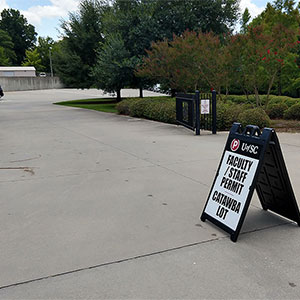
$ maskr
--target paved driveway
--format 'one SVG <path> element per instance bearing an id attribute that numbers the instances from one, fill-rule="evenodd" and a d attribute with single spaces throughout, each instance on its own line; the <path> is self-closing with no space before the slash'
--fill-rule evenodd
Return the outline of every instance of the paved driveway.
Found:
<path id="1" fill-rule="evenodd" d="M 253 199 L 238 243 L 232 243 L 227 234 L 207 222 L 203 223 L 198 220 L 208 194 L 228 133 L 219 133 L 215 135 L 205 132 L 198 137 L 182 127 L 99 112 L 53 105 L 55 101 L 98 97 L 103 94 L 96 90 L 70 90 L 65 89 L 6 93 L 4 100 L 0 102 L 0 276 L 0 298 L 226 298 L 300 298 L 300 229 L 293 223 L 261 209 L 256 195 Z M 299 134 L 279 134 L 296 196 L 300 200 L 300 184 L 299 157 L 300 141 Z M 126 90 L 123 95 L 138 95 L 137 91 Z"/>

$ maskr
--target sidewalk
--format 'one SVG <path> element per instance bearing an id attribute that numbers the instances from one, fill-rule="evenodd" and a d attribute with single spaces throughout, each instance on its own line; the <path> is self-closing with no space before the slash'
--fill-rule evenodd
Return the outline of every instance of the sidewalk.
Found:
<path id="1" fill-rule="evenodd" d="M 1 190 L 0 207 L 0 299 L 74 299 L 183 298 L 188 299 L 195 298 L 300 299 L 300 229 L 296 224 L 261 209 L 257 196 L 253 197 L 238 243 L 232 243 L 227 233 L 207 222 L 203 223 L 199 219 L 221 157 L 227 135 L 224 131 L 214 136 L 204 131 L 199 137 L 183 127 L 81 109 L 51 105 L 55 101 L 99 97 L 99 91 L 61 90 L 40 91 L 6 93 L 4 101 L 0 103 L 0 186 Z M 300 134 L 279 133 L 278 135 L 298 203 L 300 198 L 299 167 Z"/>

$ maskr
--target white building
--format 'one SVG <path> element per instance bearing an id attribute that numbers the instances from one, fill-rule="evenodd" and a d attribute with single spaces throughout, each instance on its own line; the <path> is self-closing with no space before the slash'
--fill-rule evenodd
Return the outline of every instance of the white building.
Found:
<path id="1" fill-rule="evenodd" d="M 21 67 L 23 66 L 13 66 L 9 67 L 5 66 L 0 66 L 0 77 L 36 77 L 36 71 L 35 67 L 31 66 Z"/>

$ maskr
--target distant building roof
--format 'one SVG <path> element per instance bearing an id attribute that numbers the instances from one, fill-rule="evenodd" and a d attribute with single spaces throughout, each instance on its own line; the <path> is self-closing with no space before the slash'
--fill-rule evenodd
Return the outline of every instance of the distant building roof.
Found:
<path id="1" fill-rule="evenodd" d="M 36 70 L 35 67 L 31 66 L 23 66 L 25 67 L 21 66 L 0 66 L 0 71 L 34 71 Z"/>

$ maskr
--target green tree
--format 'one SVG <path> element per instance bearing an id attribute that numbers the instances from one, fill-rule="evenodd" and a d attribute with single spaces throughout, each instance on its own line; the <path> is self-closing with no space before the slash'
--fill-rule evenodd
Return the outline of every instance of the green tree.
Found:
<path id="1" fill-rule="evenodd" d="M 5 49 L 4 48 L 0 46 L 0 65 L 4 66 L 8 66 L 10 65 L 10 61 L 8 57 L 7 57 L 5 53 Z"/>
<path id="2" fill-rule="evenodd" d="M 67 42 L 65 38 L 53 45 L 53 65 L 55 72 L 59 76 L 62 81 L 67 87 L 82 88 L 87 88 L 87 74 L 90 74 L 91 70 L 90 66 L 83 64 L 81 58 L 76 53 L 71 51 L 66 44 Z"/>
<path id="3" fill-rule="evenodd" d="M 60 51 L 55 55 L 56 63 L 56 69 L 59 75 L 65 84 L 72 84 L 72 86 L 85 87 L 90 87 L 93 83 L 93 79 L 91 76 L 91 70 L 96 62 L 97 50 L 99 47 L 99 43 L 104 41 L 103 32 L 102 17 L 108 8 L 108 4 L 104 1 L 96 0 L 85 0 L 80 3 L 78 13 L 69 13 L 69 20 L 62 22 L 61 27 L 63 30 L 63 38 L 64 42 L 60 44 Z M 57 65 L 60 64 L 69 67 L 63 68 Z M 73 78 L 66 78 L 69 76 L 73 76 Z"/>
<path id="4" fill-rule="evenodd" d="M 112 33 L 118 33 L 121 37 L 124 43 L 124 46 L 131 56 L 131 61 L 136 61 L 137 66 L 142 61 L 142 57 L 146 54 L 145 50 L 149 48 L 152 40 L 156 39 L 155 21 L 152 17 L 151 7 L 153 3 L 144 1 L 132 0 L 115 0 L 110 10 L 108 10 L 104 16 L 103 22 L 104 26 L 104 34 L 107 38 Z M 140 97 L 142 97 L 142 89 L 144 86 L 151 85 L 151 82 L 134 75 L 134 70 L 132 70 L 131 78 L 131 82 L 128 83 L 129 86 L 140 89 Z"/>
<path id="5" fill-rule="evenodd" d="M 50 63 L 50 54 L 51 56 L 53 55 L 52 51 L 53 53 L 54 40 L 50 37 L 42 38 L 44 37 L 38 37 L 38 44 L 36 48 L 39 55 L 41 59 L 41 65 L 43 66 L 43 70 L 49 73 L 51 72 Z"/>
<path id="6" fill-rule="evenodd" d="M 193 68 L 192 51 L 195 51 L 190 48 L 188 52 L 184 44 L 189 39 L 192 44 L 195 44 L 196 35 L 186 36 L 186 34 L 182 40 L 180 37 L 174 37 L 173 42 L 170 42 L 166 39 L 152 44 L 151 50 L 147 50 L 147 58 L 146 56 L 136 73 L 137 76 L 159 83 L 166 87 L 171 88 L 172 96 L 174 96 L 176 91 L 182 91 L 186 92 L 192 89 L 192 86 L 196 84 L 198 78 L 193 78 L 193 75 L 198 75 L 198 72 L 192 72 Z M 173 48 L 173 43 L 176 44 Z"/>
<path id="7" fill-rule="evenodd" d="M 276 27 L 281 26 L 284 30 L 285 33 L 299 30 L 300 21 L 300 17 L 299 6 L 295 6 L 295 1 L 291 0 L 275 0 L 272 4 L 268 3 L 266 9 L 257 17 L 251 22 L 251 26 L 255 26 L 262 25 L 266 34 L 272 35 Z M 281 84 L 285 81 L 281 78 L 290 76 L 283 73 L 288 70 L 282 66 L 276 73 L 276 77 L 274 80 L 274 84 L 276 85 L 278 94 L 281 95 L 283 89 L 286 90 L 287 88 Z M 293 75 L 298 76 L 298 72 L 295 72 Z M 282 32 L 281 35 L 277 38 L 282 38 Z M 300 52 L 298 52 L 298 57 L 300 56 Z M 294 48 L 292 52 L 296 51 Z M 285 37 L 282 39 L 285 40 Z M 299 60 L 298 58 L 295 59 Z"/>
<path id="8" fill-rule="evenodd" d="M 16 56 L 13 60 L 13 64 L 17 65 L 21 65 L 25 57 L 25 51 L 32 48 L 36 41 L 36 36 L 37 34 L 33 25 L 27 23 L 26 19 L 18 10 L 10 9 L 4 9 L 1 13 L 0 28 L 8 33 L 11 38 L 14 45 L 13 49 L 16 55 Z"/>
<path id="9" fill-rule="evenodd" d="M 282 67 L 282 76 L 280 77 L 281 81 L 281 84 L 283 88 L 283 93 L 293 97 L 295 97 L 299 98 L 300 96 L 300 66 L 298 66 L 297 59 L 299 59 L 299 57 L 297 53 L 288 53 L 287 57 L 286 58 Z"/>
<path id="10" fill-rule="evenodd" d="M 14 45 L 11 38 L 6 31 L 0 29 L 0 47 L 2 47 L 3 51 L 3 56 L 4 56 L 8 59 L 7 64 L 10 65 L 13 60 L 17 58 L 13 49 Z"/>
<path id="11" fill-rule="evenodd" d="M 197 89 L 203 89 L 203 87 L 208 87 L 216 89 L 220 96 L 222 87 L 227 87 L 229 84 L 228 78 L 229 72 L 227 64 L 231 63 L 228 61 L 230 53 L 226 51 L 226 47 L 221 42 L 218 36 L 212 33 L 197 33 L 187 31 L 179 36 L 174 36 L 172 41 L 165 40 L 152 44 L 152 49 L 147 51 L 148 55 L 144 60 L 143 63 L 137 73 L 138 76 L 146 77 L 155 80 L 168 86 L 173 90 L 188 92 Z"/>
<path id="12" fill-rule="evenodd" d="M 215 89 L 221 98 L 221 93 L 222 89 L 226 89 L 226 93 L 228 93 L 229 81 L 229 66 L 230 66 L 232 57 L 230 52 L 226 46 L 225 41 L 221 42 L 221 40 L 219 36 L 211 32 L 209 33 L 198 33 L 197 57 L 196 66 L 201 75 L 207 82 L 210 88 Z"/>
<path id="13" fill-rule="evenodd" d="M 286 61 L 290 60 L 289 55 L 290 52 L 297 47 L 296 38 L 296 31 L 285 27 L 281 24 L 276 25 L 271 33 L 265 30 L 263 26 L 249 26 L 247 34 L 233 36 L 229 45 L 231 53 L 235 53 L 232 63 L 232 77 L 239 82 L 247 96 L 248 92 L 255 93 L 257 107 L 261 105 L 260 93 L 264 89 L 267 93 L 266 106 L 268 103 L 271 91 L 279 72 L 281 72 Z"/>
<path id="14" fill-rule="evenodd" d="M 108 36 L 111 32 L 120 34 L 124 43 L 126 49 L 139 65 L 142 61 L 142 57 L 146 55 L 145 51 L 150 49 L 151 43 L 161 41 L 165 39 L 172 40 L 174 35 L 179 36 L 187 30 L 199 30 L 205 32 L 213 30 L 219 33 L 229 32 L 236 20 L 238 15 L 238 1 L 234 0 L 225 1 L 221 0 L 155 0 L 151 1 L 143 0 L 115 0 L 112 7 L 107 13 L 104 18 L 104 23 L 105 35 Z M 151 84 L 151 81 L 138 78 L 133 73 L 131 85 L 140 88 L 144 85 Z M 172 79 L 172 86 L 178 85 Z"/>
<path id="15" fill-rule="evenodd" d="M 34 66 L 37 71 L 42 71 L 44 70 L 44 66 L 42 65 L 42 61 L 38 52 L 37 48 L 33 50 L 26 50 L 26 57 L 23 63 L 22 62 L 22 66 Z"/>
<path id="16" fill-rule="evenodd" d="M 104 44 L 98 54 L 98 59 L 96 64 L 93 70 L 93 74 L 96 80 L 97 87 L 102 89 L 107 92 L 112 93 L 116 92 L 118 102 L 121 98 L 121 89 L 131 82 L 131 77 L 136 63 L 129 53 L 125 48 L 124 43 L 120 35 L 116 34 L 109 36 Z"/>
<path id="17" fill-rule="evenodd" d="M 295 29 L 299 28 L 300 21 L 300 17 L 299 8 L 295 6 L 295 1 L 291 0 L 275 0 L 273 4 L 268 3 L 264 11 L 260 15 L 253 19 L 253 21 L 249 24 L 252 26 L 257 26 L 262 25 L 264 28 L 264 30 L 270 33 L 272 32 L 274 26 L 280 24 L 285 27 L 291 29 Z"/>
<path id="18" fill-rule="evenodd" d="M 66 65 L 63 59 L 77 58 L 67 63 L 71 64 L 76 63 L 81 75 L 81 82 L 76 83 L 81 86 L 88 87 L 94 84 L 91 71 L 96 62 L 96 55 L 99 45 L 103 45 L 110 35 L 118 34 L 124 43 L 124 47 L 131 59 L 131 63 L 136 62 L 136 66 L 145 54 L 145 49 L 149 49 L 152 41 L 158 41 L 167 38 L 172 39 L 174 34 L 180 35 L 187 29 L 199 29 L 204 32 L 212 30 L 218 33 L 225 33 L 230 31 L 237 19 L 238 13 L 238 0 L 125 0 L 84 0 L 80 3 L 79 12 L 69 14 L 69 20 L 62 22 L 63 38 L 65 42 L 60 45 L 61 50 L 56 56 L 55 64 L 61 78 L 66 81 L 75 83 L 74 79 L 67 79 L 68 72 L 76 67 L 62 68 L 58 65 Z M 146 82 L 135 76 L 132 69 L 129 85 L 141 88 Z"/>
<path id="19" fill-rule="evenodd" d="M 238 17 L 238 0 L 154 0 L 150 1 L 146 0 L 115 0 L 111 9 L 104 19 L 106 34 L 113 32 L 118 32 L 122 36 L 126 48 L 134 55 L 145 55 L 145 50 L 150 48 L 151 42 L 155 42 L 166 38 L 172 40 L 174 34 L 178 36 L 187 30 L 207 32 L 212 31 L 218 34 L 227 33 L 231 31 Z"/>
<path id="20" fill-rule="evenodd" d="M 241 33 L 246 33 L 247 31 L 248 24 L 251 18 L 251 16 L 249 12 L 248 8 L 245 8 L 245 9 L 240 22 L 241 28 Z"/>
<path id="21" fill-rule="evenodd" d="M 155 0 L 154 5 L 153 16 L 155 23 L 159 30 L 158 34 L 160 39 L 165 38 L 172 39 L 173 34 L 178 35 L 182 34 L 186 30 L 208 32 L 212 31 L 217 34 L 226 33 L 231 31 L 238 18 L 239 5 L 239 1 L 233 0 L 159 0 Z"/>

